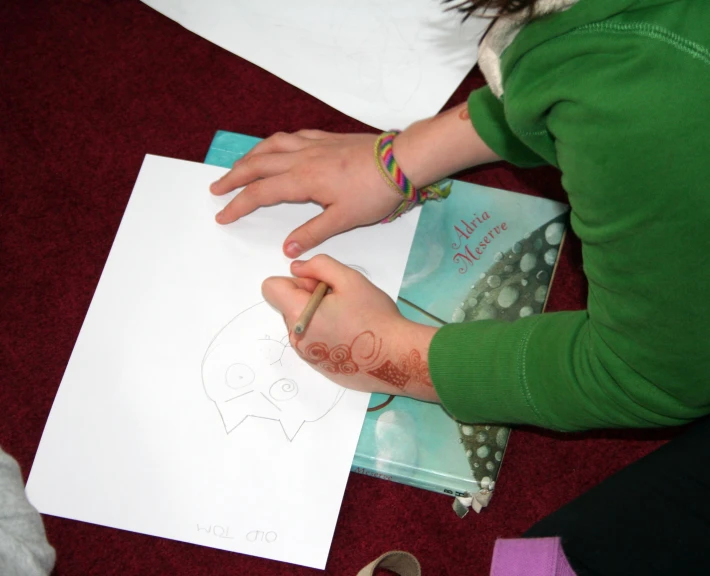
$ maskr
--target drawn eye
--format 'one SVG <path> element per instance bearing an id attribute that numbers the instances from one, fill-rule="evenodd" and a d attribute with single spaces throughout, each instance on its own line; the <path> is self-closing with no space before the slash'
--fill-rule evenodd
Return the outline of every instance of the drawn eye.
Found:
<path id="1" fill-rule="evenodd" d="M 294 380 L 284 378 L 276 381 L 269 389 L 269 395 L 275 400 L 280 402 L 290 400 L 298 395 L 298 386 Z"/>
<path id="2" fill-rule="evenodd" d="M 250 384 L 254 381 L 255 375 L 254 371 L 248 366 L 244 364 L 232 364 L 227 370 L 225 376 L 225 381 L 226 385 L 233 389 L 240 389 Z"/>

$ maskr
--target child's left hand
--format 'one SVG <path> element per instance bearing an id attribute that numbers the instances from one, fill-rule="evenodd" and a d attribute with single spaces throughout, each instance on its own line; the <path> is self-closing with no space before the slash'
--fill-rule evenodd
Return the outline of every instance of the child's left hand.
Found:
<path id="1" fill-rule="evenodd" d="M 264 281 L 262 289 L 265 300 L 282 312 L 289 331 L 291 346 L 317 370 L 338 384 L 356 390 L 409 396 L 428 401 L 439 401 L 428 370 L 428 349 L 436 329 L 412 322 L 402 317 L 393 301 L 358 272 L 324 255 L 319 255 L 306 262 L 293 261 L 291 270 L 296 278 L 273 277 Z M 303 334 L 295 335 L 293 327 L 320 280 L 326 282 L 332 289 L 324 298 Z"/>

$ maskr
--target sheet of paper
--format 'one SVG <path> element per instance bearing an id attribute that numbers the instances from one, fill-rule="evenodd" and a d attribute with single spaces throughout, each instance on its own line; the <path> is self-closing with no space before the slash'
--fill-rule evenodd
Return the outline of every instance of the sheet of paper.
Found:
<path id="1" fill-rule="evenodd" d="M 314 205 L 285 205 L 261 209 L 231 226 L 218 226 L 212 217 L 229 200 L 209 195 L 207 185 L 225 172 L 223 168 L 147 155 L 143 165 L 45 427 L 27 487 L 30 500 L 42 513 L 324 569 L 369 395 L 339 388 L 317 373 L 290 349 L 282 317 L 262 301 L 260 285 L 267 275 L 288 275 L 288 261 L 280 251 L 285 234 L 320 211 Z M 362 269 L 391 296 L 397 296 L 418 215 L 387 225 L 359 229 L 330 240 L 318 250 Z"/>
<path id="2" fill-rule="evenodd" d="M 439 0 L 304 0 L 143 0 L 146 4 L 195 33 L 282 78 L 340 111 L 381 130 L 402 129 L 417 120 L 434 115 L 440 110 L 476 62 L 478 42 L 490 19 L 472 18 L 462 25 L 460 15 L 445 11 Z"/>

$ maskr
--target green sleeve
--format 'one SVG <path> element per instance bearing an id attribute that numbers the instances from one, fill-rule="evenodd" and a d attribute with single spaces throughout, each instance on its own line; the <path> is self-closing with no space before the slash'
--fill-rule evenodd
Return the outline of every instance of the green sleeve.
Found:
<path id="1" fill-rule="evenodd" d="M 645 427 L 681 424 L 710 413 L 710 179 L 710 105 L 710 50 L 694 47 L 694 53 L 680 39 L 646 35 L 647 28 L 625 25 L 612 33 L 592 27 L 546 44 L 522 57 L 506 82 L 506 117 L 516 133 L 529 133 L 528 146 L 553 151 L 571 207 L 571 226 L 581 241 L 589 292 L 586 311 L 544 314 L 510 323 L 483 321 L 446 326 L 437 333 L 430 348 L 429 363 L 434 385 L 446 409 L 460 421 L 531 424 L 561 430 L 613 427 Z M 484 138 L 491 138 L 487 123 L 481 124 Z"/>
<path id="2" fill-rule="evenodd" d="M 468 108 L 470 117 L 475 130 L 488 147 L 504 160 L 521 167 L 533 167 L 547 164 L 544 160 L 523 143 L 511 130 L 505 118 L 503 103 L 494 96 L 489 87 L 486 86 L 472 92 L 468 99 Z"/>
<path id="3" fill-rule="evenodd" d="M 707 409 L 690 406 L 645 378 L 618 357 L 618 351 L 607 345 L 595 330 L 585 311 L 545 314 L 512 323 L 485 321 L 448 325 L 437 332 L 431 346 L 429 359 L 432 378 L 443 405 L 456 419 L 464 422 L 518 424 L 529 424 L 551 429 L 569 431 L 595 428 L 667 426 L 686 423 L 705 414 Z"/>

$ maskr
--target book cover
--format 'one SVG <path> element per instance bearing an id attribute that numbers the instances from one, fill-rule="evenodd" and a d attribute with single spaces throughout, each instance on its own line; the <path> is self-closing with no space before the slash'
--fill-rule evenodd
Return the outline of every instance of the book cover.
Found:
<path id="1" fill-rule="evenodd" d="M 451 192 L 447 200 L 427 202 L 422 208 L 397 303 L 402 314 L 413 321 L 437 327 L 450 323 L 494 319 L 509 321 L 543 311 L 566 229 L 568 206 L 551 200 L 452 180 Z M 459 424 L 440 406 L 402 397 L 373 394 L 360 437 L 352 467 L 355 472 L 464 498 L 479 494 L 478 503 L 485 505 L 493 492 L 511 431 L 506 426 Z M 219 130 L 215 136 L 205 160 L 209 164 L 229 167 L 260 140 L 253 137 Z"/>

